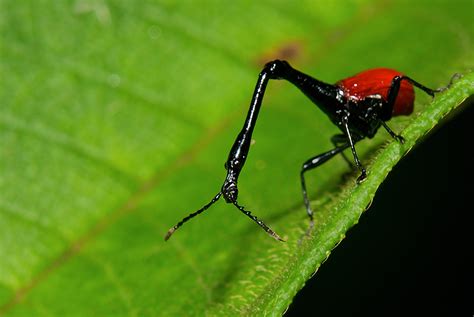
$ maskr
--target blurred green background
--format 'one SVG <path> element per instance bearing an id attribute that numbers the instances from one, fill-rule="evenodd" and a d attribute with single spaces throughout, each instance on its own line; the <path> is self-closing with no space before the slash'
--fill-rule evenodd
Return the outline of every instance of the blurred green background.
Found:
<path id="1" fill-rule="evenodd" d="M 285 1 L 204 1 L 200 2 L 182 1 L 0 1 L 0 314 L 11 316 L 73 316 L 237 315 L 279 314 L 292 300 L 294 289 L 283 298 L 273 296 L 287 281 L 298 248 L 297 240 L 307 225 L 297 177 L 302 161 L 331 147 L 329 137 L 338 131 L 322 113 L 288 83 L 270 83 L 254 136 L 256 141 L 240 181 L 241 202 L 289 240 L 287 244 L 276 244 L 234 209 L 222 203 L 189 224 L 166 244 L 161 240 L 166 230 L 183 216 L 206 203 L 219 188 L 224 176 L 223 163 L 245 116 L 258 72 L 267 59 L 286 58 L 296 67 L 324 81 L 333 82 L 367 68 L 380 66 L 397 68 L 430 87 L 444 86 L 454 72 L 467 72 L 473 65 L 473 1 L 300 1 L 296 4 Z M 322 227 L 334 217 L 329 207 L 337 200 L 347 168 L 340 158 L 308 176 L 313 198 L 320 211 L 318 221 Z M 389 138 L 382 132 L 375 139 L 360 145 L 361 157 L 366 160 Z M 431 100 L 418 93 L 416 107 L 418 114 Z M 390 125 L 400 132 L 411 118 L 399 118 Z"/>

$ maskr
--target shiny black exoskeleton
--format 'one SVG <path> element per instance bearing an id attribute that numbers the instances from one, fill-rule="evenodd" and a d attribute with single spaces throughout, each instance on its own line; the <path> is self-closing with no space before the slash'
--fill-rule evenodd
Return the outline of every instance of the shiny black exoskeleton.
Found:
<path id="1" fill-rule="evenodd" d="M 411 112 L 414 97 L 412 84 L 432 96 L 443 89 L 433 90 L 426 87 L 396 71 L 385 69 L 374 69 L 347 79 L 333 85 L 322 82 L 293 68 L 285 61 L 275 60 L 265 65 L 259 76 L 244 125 L 237 137 L 231 149 L 225 164 L 227 175 L 222 188 L 208 204 L 186 217 L 169 230 L 165 237 L 165 241 L 184 223 L 207 209 L 223 196 L 226 202 L 234 205 L 242 212 L 253 220 L 275 239 L 283 241 L 281 237 L 266 225 L 237 203 L 238 193 L 238 178 L 245 164 L 251 143 L 252 135 L 261 106 L 267 84 L 270 79 L 289 81 L 298 88 L 329 117 L 332 122 L 339 127 L 342 133 L 335 136 L 331 139 L 336 148 L 313 157 L 303 163 L 300 175 L 304 201 L 311 225 L 310 229 L 313 225 L 313 214 L 307 194 L 304 173 L 322 164 L 339 153 L 350 147 L 356 164 L 361 173 L 357 181 L 361 182 L 366 178 L 367 174 L 357 155 L 354 145 L 365 137 L 372 138 L 380 126 L 384 127 L 393 138 L 403 143 L 403 138 L 392 131 L 385 123 L 392 115 L 405 114 Z"/>

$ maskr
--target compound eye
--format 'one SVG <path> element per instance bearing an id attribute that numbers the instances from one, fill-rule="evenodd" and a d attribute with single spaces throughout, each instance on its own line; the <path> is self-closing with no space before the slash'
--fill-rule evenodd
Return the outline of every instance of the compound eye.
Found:
<path id="1" fill-rule="evenodd" d="M 222 192 L 223 192 L 224 199 L 229 203 L 232 203 L 237 201 L 238 193 L 238 189 L 236 184 L 232 182 L 231 183 L 225 184 Z"/>

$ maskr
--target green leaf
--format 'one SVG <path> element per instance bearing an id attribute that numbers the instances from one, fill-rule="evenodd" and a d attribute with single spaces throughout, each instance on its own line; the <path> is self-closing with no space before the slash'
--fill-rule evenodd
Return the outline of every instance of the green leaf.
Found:
<path id="1" fill-rule="evenodd" d="M 86 0 L 50 2 L 0 0 L 0 250 L 0 316 L 84 316 L 281 315 L 294 296 L 356 222 L 393 166 L 444 117 L 474 92 L 474 73 L 468 73 L 473 57 L 472 1 L 331 1 L 322 5 L 312 1 L 233 2 L 207 1 L 197 5 L 189 1 L 153 1 L 141 2 Z M 366 182 L 356 187 L 354 174 L 346 178 L 347 167 L 340 157 L 308 174 L 308 185 L 317 219 L 311 236 L 299 242 L 308 225 L 299 187 L 299 171 L 302 161 L 331 147 L 329 137 L 338 131 L 327 118 L 296 89 L 283 82 L 270 82 L 254 135 L 255 141 L 240 180 L 240 202 L 287 240 L 286 244 L 276 242 L 234 208 L 221 202 L 181 228 L 166 244 L 163 240 L 166 230 L 187 214 L 207 203 L 221 186 L 226 171 L 222 167 L 230 147 L 243 122 L 262 61 L 286 57 L 297 68 L 329 83 L 368 68 L 380 66 L 396 68 L 431 88 L 445 86 L 454 72 L 464 73 L 464 77 L 432 101 L 417 90 L 416 113 L 409 117 L 390 120 L 390 127 L 402 133 L 407 142 L 401 146 L 382 131 L 373 139 L 361 142 L 357 148 L 370 173 Z"/>

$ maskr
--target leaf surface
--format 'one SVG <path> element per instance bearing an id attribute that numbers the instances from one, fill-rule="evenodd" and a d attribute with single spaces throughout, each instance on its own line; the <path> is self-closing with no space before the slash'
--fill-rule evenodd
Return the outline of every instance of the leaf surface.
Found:
<path id="1" fill-rule="evenodd" d="M 0 233 L 0 316 L 84 316 L 281 315 L 297 292 L 357 221 L 394 165 L 444 117 L 473 93 L 473 42 L 472 1 L 415 1 L 333 1 L 323 6 L 312 1 L 290 2 L 201 2 L 149 1 L 138 4 L 124 1 L 1 1 L 0 6 Z M 356 172 L 344 178 L 348 166 L 338 157 L 307 175 L 317 225 L 310 238 L 299 241 L 308 225 L 299 187 L 299 170 L 304 160 L 331 148 L 329 137 L 338 132 L 328 119 L 295 88 L 284 82 L 270 82 L 254 135 L 255 141 L 239 183 L 239 201 L 286 239 L 287 243 L 277 243 L 230 205 L 222 201 L 180 229 L 166 244 L 162 239 L 167 229 L 187 214 L 207 203 L 220 188 L 225 174 L 222 165 L 244 119 L 261 64 L 273 58 L 287 58 L 296 68 L 330 83 L 368 68 L 381 66 L 396 68 L 431 88 L 445 86 L 454 72 L 466 74 L 448 91 L 432 100 L 418 91 L 414 115 L 389 121 L 391 128 L 402 133 L 407 142 L 401 146 L 382 131 L 373 139 L 362 141 L 357 148 L 370 173 L 367 181 L 356 187 Z"/>

